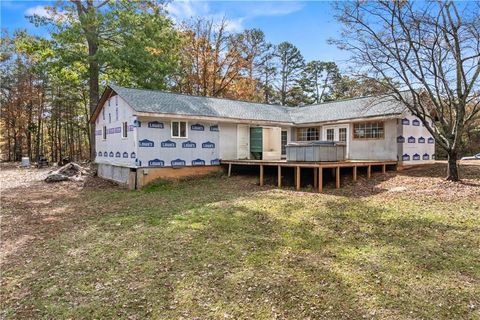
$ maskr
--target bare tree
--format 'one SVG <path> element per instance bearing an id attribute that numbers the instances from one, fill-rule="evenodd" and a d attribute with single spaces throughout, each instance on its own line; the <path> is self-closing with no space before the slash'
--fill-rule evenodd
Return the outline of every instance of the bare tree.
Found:
<path id="1" fill-rule="evenodd" d="M 432 135 L 437 143 L 448 155 L 447 180 L 458 181 L 457 157 L 465 127 L 480 116 L 480 93 L 479 86 L 480 64 L 480 2 L 470 2 L 456 3 L 449 1 L 426 2 L 392 1 L 357 1 L 337 4 L 337 18 L 343 25 L 342 39 L 332 41 L 340 47 L 350 51 L 357 70 L 371 79 L 379 79 L 391 91 L 394 98 L 405 104 L 409 111 L 420 119 Z M 428 125 L 435 120 L 435 127 Z M 402 93 L 405 89 L 408 94 Z"/>

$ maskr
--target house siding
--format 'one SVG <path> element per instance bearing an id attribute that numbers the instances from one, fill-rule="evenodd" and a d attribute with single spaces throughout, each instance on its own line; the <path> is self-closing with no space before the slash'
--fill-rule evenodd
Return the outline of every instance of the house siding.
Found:
<path id="1" fill-rule="evenodd" d="M 133 114 L 133 109 L 120 97 L 117 95 L 108 99 L 105 103 L 96 120 L 95 127 L 95 131 L 96 153 L 95 162 L 99 164 L 105 164 L 128 167 L 135 167 L 136 163 L 136 151 L 137 153 L 135 118 Z M 122 138 L 122 128 L 123 122 L 127 122 L 127 138 Z M 106 125 L 107 133 L 107 137 L 104 141 L 102 129 Z"/>
<path id="2" fill-rule="evenodd" d="M 403 165 L 410 165 L 430 163 L 434 162 L 435 158 L 435 141 L 428 130 L 418 118 L 406 112 L 402 118 L 398 119 L 396 143 L 398 152 L 398 160 Z M 433 122 L 429 125 L 433 126 Z"/>
<path id="3" fill-rule="evenodd" d="M 217 123 L 212 123 L 192 121 L 187 122 L 187 138 L 173 138 L 171 134 L 171 121 L 183 121 L 185 120 L 168 119 L 157 117 L 150 118 L 139 118 L 140 125 L 137 129 L 138 133 L 137 139 L 138 149 L 138 165 L 142 167 L 175 167 L 198 166 L 219 165 L 219 138 L 220 128 Z"/>

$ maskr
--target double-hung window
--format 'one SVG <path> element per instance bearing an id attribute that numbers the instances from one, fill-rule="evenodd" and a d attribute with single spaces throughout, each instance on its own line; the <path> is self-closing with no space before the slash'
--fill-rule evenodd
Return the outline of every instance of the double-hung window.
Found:
<path id="1" fill-rule="evenodd" d="M 172 138 L 187 138 L 187 122 L 181 121 L 172 121 L 171 124 L 171 134 Z"/>

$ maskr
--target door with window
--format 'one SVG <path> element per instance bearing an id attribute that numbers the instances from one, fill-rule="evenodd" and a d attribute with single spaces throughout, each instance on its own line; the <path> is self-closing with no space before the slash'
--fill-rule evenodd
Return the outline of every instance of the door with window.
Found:
<path id="1" fill-rule="evenodd" d="M 349 148 L 348 141 L 348 125 L 341 125 L 337 126 L 325 126 L 323 129 L 323 140 L 332 141 L 336 141 L 345 142 L 346 144 L 347 157 L 348 159 L 348 152 Z"/>

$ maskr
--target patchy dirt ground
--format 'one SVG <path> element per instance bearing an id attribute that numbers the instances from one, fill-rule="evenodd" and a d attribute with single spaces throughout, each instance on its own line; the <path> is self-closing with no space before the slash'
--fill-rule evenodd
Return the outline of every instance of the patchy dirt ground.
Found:
<path id="1" fill-rule="evenodd" d="M 82 210 L 76 211 L 70 208 L 70 203 L 75 202 L 83 190 L 91 190 L 107 188 L 115 190 L 120 187 L 97 177 L 87 177 L 85 181 L 69 181 L 54 183 L 46 183 L 44 180 L 51 171 L 53 167 L 37 169 L 33 167 L 27 168 L 21 168 L 18 163 L 1 163 L 0 168 L 1 216 L 2 220 L 1 227 L 0 266 L 9 255 L 16 251 L 21 252 L 22 247 L 37 239 L 45 239 L 75 223 L 80 217 Z"/>
<path id="2" fill-rule="evenodd" d="M 323 194 L 274 188 L 274 184 L 259 187 L 255 176 L 216 176 L 181 182 L 155 184 L 140 191 L 127 191 L 97 177 L 90 177 L 84 182 L 71 181 L 49 184 L 42 182 L 49 169 L 21 169 L 13 165 L 1 164 L 1 227 L 0 266 L 2 270 L 0 318 L 166 318 L 244 318 L 261 319 L 284 318 L 360 318 L 397 319 L 430 318 L 480 318 L 480 162 L 461 163 L 461 184 L 444 181 L 445 163 L 440 163 L 382 175 L 377 172 L 369 181 L 361 174 L 357 183 L 353 183 L 350 176 L 342 177 L 343 188 L 336 190 L 329 183 Z"/>
<path id="3" fill-rule="evenodd" d="M 33 183 L 41 181 L 45 179 L 51 169 L 47 168 L 37 169 L 33 167 L 29 168 L 21 168 L 19 163 L 0 163 L 0 190 L 1 192 L 19 187 L 22 187 L 26 188 L 33 184 Z"/>

